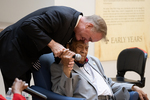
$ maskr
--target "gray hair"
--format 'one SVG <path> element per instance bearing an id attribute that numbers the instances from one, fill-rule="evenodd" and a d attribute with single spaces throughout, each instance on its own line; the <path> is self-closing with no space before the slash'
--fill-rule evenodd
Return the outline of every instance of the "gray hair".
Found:
<path id="1" fill-rule="evenodd" d="M 103 38 L 107 39 L 106 38 L 107 32 L 107 26 L 103 18 L 97 15 L 93 15 L 89 16 L 85 16 L 87 22 L 91 23 L 95 26 L 94 27 L 93 31 L 95 31 L 99 33 L 102 33 L 103 34 Z"/>

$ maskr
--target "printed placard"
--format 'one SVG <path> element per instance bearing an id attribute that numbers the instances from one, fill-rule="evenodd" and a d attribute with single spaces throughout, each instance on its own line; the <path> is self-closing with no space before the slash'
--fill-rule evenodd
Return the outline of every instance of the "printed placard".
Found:
<path id="1" fill-rule="evenodd" d="M 116 60 L 119 54 L 123 49 L 133 47 L 138 47 L 148 52 L 149 55 L 150 51 L 150 6 L 147 4 L 150 4 L 150 0 L 96 0 L 96 15 L 100 15 L 106 21 L 108 29 L 107 35 L 108 41 L 105 42 L 101 40 L 101 41 L 95 43 L 95 56 L 99 58 L 101 61 L 112 60 Z"/>

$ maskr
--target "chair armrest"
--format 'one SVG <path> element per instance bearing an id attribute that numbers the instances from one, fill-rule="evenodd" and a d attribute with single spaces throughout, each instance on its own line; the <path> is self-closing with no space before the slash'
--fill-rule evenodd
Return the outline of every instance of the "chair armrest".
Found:
<path id="1" fill-rule="evenodd" d="M 47 96 L 47 100 L 87 100 L 84 98 L 77 98 L 64 96 L 57 94 L 53 92 L 37 86 L 32 86 L 29 88 L 31 88 Z M 33 100 L 40 100 L 37 98 L 33 98 Z"/>
<path id="2" fill-rule="evenodd" d="M 44 95 L 37 91 L 35 91 L 35 90 L 28 87 L 22 91 L 26 91 L 24 92 L 28 93 L 34 97 L 36 97 L 42 100 L 47 100 L 47 96 Z"/>

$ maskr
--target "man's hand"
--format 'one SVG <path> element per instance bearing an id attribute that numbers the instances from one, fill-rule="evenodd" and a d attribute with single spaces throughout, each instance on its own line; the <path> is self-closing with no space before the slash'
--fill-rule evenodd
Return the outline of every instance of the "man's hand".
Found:
<path id="1" fill-rule="evenodd" d="M 17 78 L 16 78 L 12 86 L 12 92 L 15 93 L 21 94 L 23 90 L 27 88 L 28 86 L 29 85 L 25 85 L 25 82 L 21 80 L 20 80 Z"/>
<path id="2" fill-rule="evenodd" d="M 76 54 L 68 49 L 65 49 L 60 57 L 63 64 L 63 66 L 67 66 L 70 67 L 68 68 L 73 67 L 74 63 L 74 58 L 71 58 Z"/>
<path id="3" fill-rule="evenodd" d="M 139 95 L 140 99 L 141 100 L 149 100 L 146 93 L 143 92 L 142 89 L 137 86 L 132 86 L 132 90 L 135 91 L 137 91 Z"/>
<path id="4" fill-rule="evenodd" d="M 66 76 L 70 78 L 70 74 L 72 69 L 73 69 L 74 63 L 74 58 L 72 58 L 74 54 L 75 55 L 76 54 L 68 49 L 67 49 L 65 50 L 64 51 L 61 56 L 61 61 L 63 65 L 63 70 Z"/>
<path id="5" fill-rule="evenodd" d="M 66 48 L 62 46 L 62 45 L 58 43 L 53 40 L 51 40 L 51 41 L 48 45 L 48 46 L 52 51 L 53 52 L 55 57 L 59 57 L 59 59 L 61 55 Z"/>

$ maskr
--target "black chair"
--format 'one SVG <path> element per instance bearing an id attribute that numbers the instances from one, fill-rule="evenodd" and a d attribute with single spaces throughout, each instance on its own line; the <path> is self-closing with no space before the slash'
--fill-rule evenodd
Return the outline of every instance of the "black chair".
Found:
<path id="1" fill-rule="evenodd" d="M 117 73 L 116 78 L 112 78 L 112 80 L 118 82 L 122 82 L 131 83 L 136 85 L 142 88 L 143 87 L 145 86 L 145 79 L 144 75 L 145 71 L 145 67 L 147 56 L 147 52 L 146 52 L 143 50 L 139 48 L 135 47 L 133 48 L 129 48 L 125 49 L 122 51 L 121 52 L 118 57 L 117 62 Z M 125 78 L 124 76 L 127 71 L 130 71 L 135 72 L 140 75 L 140 78 L 142 79 L 138 80 L 133 80 Z"/>

